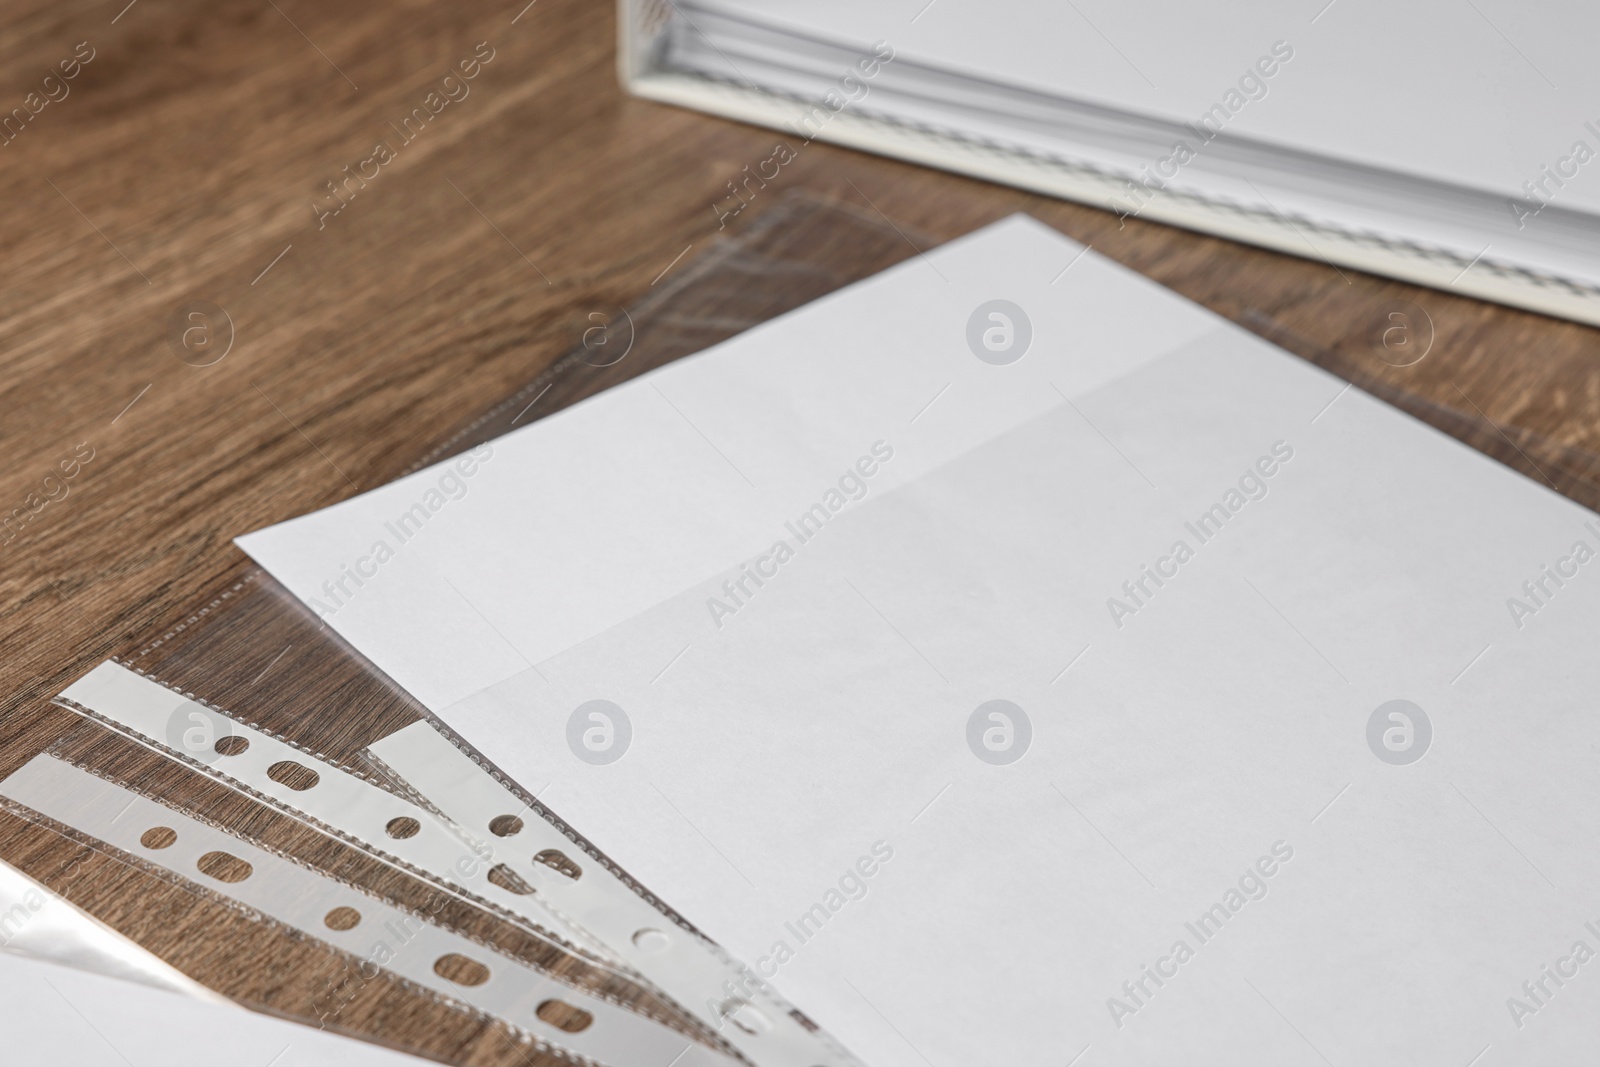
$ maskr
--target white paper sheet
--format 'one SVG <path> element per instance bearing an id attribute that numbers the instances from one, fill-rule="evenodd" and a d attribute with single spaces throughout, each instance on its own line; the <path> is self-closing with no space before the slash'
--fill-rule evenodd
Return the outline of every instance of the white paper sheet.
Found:
<path id="1" fill-rule="evenodd" d="M 424 1060 L 240 1008 L 0 952 L 0 1004 L 4 1004 L 4 1022 L 0 1040 L 0 1056 L 7 1065 L 54 1065 L 58 1067 L 216 1067 L 220 1064 L 289 1067 L 422 1067 Z"/>
<path id="2" fill-rule="evenodd" d="M 1028 220 L 1012 219 L 496 442 L 466 488 L 335 606 L 322 588 L 444 475 L 439 468 L 240 541 L 297 594 L 332 608 L 330 623 L 594 842 L 874 1065 L 1082 1064 L 1567 1063 L 1586 1055 L 1600 1011 L 1600 907 L 1594 904 L 1600 785 L 1596 777 L 1600 522 L 1585 510 L 1108 262 Z M 1024 309 L 1033 337 L 1021 360 L 997 367 L 969 344 L 969 318 L 993 299 Z M 836 489 L 840 505 L 804 540 L 791 525 Z"/>

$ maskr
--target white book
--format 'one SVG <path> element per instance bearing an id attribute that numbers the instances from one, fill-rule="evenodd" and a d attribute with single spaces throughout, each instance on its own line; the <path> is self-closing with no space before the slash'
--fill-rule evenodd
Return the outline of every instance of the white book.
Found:
<path id="1" fill-rule="evenodd" d="M 1587 47 L 1600 33 L 1600 9 L 1566 0 L 1381 3 L 1371 0 L 1318 0 L 1294 5 L 1248 0 L 1223 5 L 1027 0 L 619 0 L 622 78 L 634 93 L 770 126 L 779 132 L 773 152 L 732 173 L 712 210 L 723 220 L 738 213 L 813 139 L 832 141 L 1229 237 L 1303 256 L 1600 324 L 1600 81 Z"/>
<path id="2" fill-rule="evenodd" d="M 358 649 L 647 887 L 874 1067 L 986 1063 L 1116 1065 L 1578 1063 L 1588 1056 L 1600 1010 L 1600 907 L 1599 719 L 1600 523 L 1593 513 L 1028 219 L 1016 217 L 979 232 L 391 485 L 240 539 L 241 545 Z"/>

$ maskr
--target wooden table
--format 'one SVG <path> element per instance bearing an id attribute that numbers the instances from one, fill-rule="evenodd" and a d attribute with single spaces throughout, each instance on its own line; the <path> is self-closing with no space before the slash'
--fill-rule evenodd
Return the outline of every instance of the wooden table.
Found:
<path id="1" fill-rule="evenodd" d="M 108 3 L 14 4 L 0 32 L 0 116 L 17 106 L 0 144 L 0 232 L 6 236 L 0 492 L 0 775 L 81 725 L 48 699 L 103 657 L 134 652 L 234 581 L 245 563 L 230 538 L 383 484 L 571 348 L 586 328 L 760 220 L 785 191 L 807 190 L 892 221 L 910 243 L 949 238 L 1022 210 L 1593 505 L 1600 494 L 1600 351 L 1595 330 L 1268 252 L 815 143 L 719 234 L 727 181 L 772 152 L 775 133 L 627 98 L 615 84 L 613 10 L 597 0 L 416 4 L 112 0 Z M 303 949 L 240 926 L 221 909 L 182 910 L 157 923 L 139 877 L 107 868 L 99 911 L 219 989 L 286 1014 L 305 1014 L 290 992 L 322 965 Z M 521 1063 L 529 1056 L 492 1025 L 403 1011 L 373 992 L 338 1023 L 471 1064 Z M 1432 321 L 1429 355 L 1405 368 L 1382 341 L 1401 303 Z M 28 867 L 74 854 L 67 842 L 42 843 L 0 815 L 0 855 Z M 477 61 L 466 94 L 402 128 L 462 61 Z M 41 107 L 45 72 L 77 60 L 76 76 Z"/>

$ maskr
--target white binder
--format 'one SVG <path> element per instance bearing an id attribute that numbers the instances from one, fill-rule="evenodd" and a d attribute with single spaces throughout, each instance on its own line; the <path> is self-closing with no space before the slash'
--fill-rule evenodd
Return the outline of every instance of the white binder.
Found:
<path id="1" fill-rule="evenodd" d="M 712 211 L 724 221 L 781 178 L 782 167 L 814 140 L 834 142 L 1323 261 L 1590 323 L 1600 318 L 1600 110 L 1600 78 L 1581 50 L 1600 33 L 1600 9 L 1554 0 L 1529 5 L 1342 2 L 1289 7 L 1257 0 L 1216 7 L 1169 2 L 1136 7 L 1034 0 L 909 0 L 872 4 L 837 0 L 619 0 L 621 79 L 638 96 L 709 111 L 779 131 L 774 151 L 733 172 Z"/>

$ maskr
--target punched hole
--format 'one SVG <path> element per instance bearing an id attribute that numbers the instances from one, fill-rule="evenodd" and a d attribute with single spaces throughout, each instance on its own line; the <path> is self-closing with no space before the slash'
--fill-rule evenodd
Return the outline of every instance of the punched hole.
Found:
<path id="1" fill-rule="evenodd" d="M 149 849 L 156 850 L 167 848 L 177 840 L 176 830 L 163 826 L 149 828 L 140 838 L 140 844 Z"/>
<path id="2" fill-rule="evenodd" d="M 487 877 L 491 883 L 510 892 L 520 895 L 528 895 L 534 893 L 534 888 L 530 885 L 506 864 L 498 864 L 489 870 Z"/>
<path id="3" fill-rule="evenodd" d="M 492 819 L 488 825 L 490 832 L 499 837 L 508 837 L 516 835 L 524 828 L 524 823 L 519 817 L 512 815 L 500 815 Z"/>
<path id="4" fill-rule="evenodd" d="M 385 831 L 392 839 L 408 839 L 420 832 L 421 826 L 418 820 L 404 815 L 391 820 L 386 824 Z"/>
<path id="5" fill-rule="evenodd" d="M 233 756 L 241 754 L 251 746 L 248 738 L 238 735 L 229 735 L 216 740 L 213 746 L 215 752 L 224 756 Z"/>
<path id="6" fill-rule="evenodd" d="M 324 918 L 324 923 L 329 929 L 337 931 L 346 931 L 354 928 L 361 922 L 361 915 L 354 907 L 340 906 L 329 911 Z"/>
<path id="7" fill-rule="evenodd" d="M 456 984 L 464 986 L 478 986 L 489 980 L 491 972 L 486 966 L 474 960 L 456 953 L 449 953 L 438 958 L 435 963 L 433 969 L 438 976 Z"/>
<path id="8" fill-rule="evenodd" d="M 582 871 L 580 866 L 574 862 L 564 853 L 556 849 L 547 849 L 540 852 L 534 857 L 535 861 L 549 867 L 568 878 L 575 880 L 580 879 Z"/>
<path id="9" fill-rule="evenodd" d="M 249 878 L 253 872 L 253 866 L 243 859 L 222 851 L 212 851 L 201 856 L 196 863 L 197 869 L 202 873 L 212 878 L 225 883 L 237 883 Z"/>
<path id="10" fill-rule="evenodd" d="M 645 928 L 637 931 L 633 934 L 631 939 L 635 946 L 644 952 L 657 953 L 665 950 L 669 945 L 670 941 L 668 937 L 663 931 L 652 928 Z"/>
<path id="11" fill-rule="evenodd" d="M 748 1034 L 755 1036 L 770 1030 L 772 1024 L 765 1014 L 747 1001 L 737 998 L 732 998 L 722 1003 L 719 1007 L 720 1014 L 738 1028 Z"/>
<path id="12" fill-rule="evenodd" d="M 270 779 L 292 790 L 299 791 L 309 790 L 318 784 L 320 777 L 317 772 L 295 761 L 286 760 L 271 764 L 267 772 Z"/>
<path id="13" fill-rule="evenodd" d="M 587 1011 L 559 1000 L 551 999 L 542 1002 L 536 1009 L 535 1013 L 540 1020 L 566 1033 L 577 1033 L 586 1030 L 594 1021 L 593 1015 Z"/>

